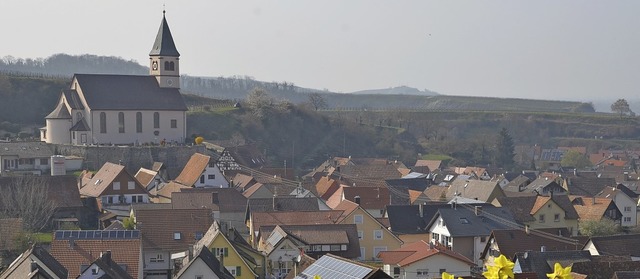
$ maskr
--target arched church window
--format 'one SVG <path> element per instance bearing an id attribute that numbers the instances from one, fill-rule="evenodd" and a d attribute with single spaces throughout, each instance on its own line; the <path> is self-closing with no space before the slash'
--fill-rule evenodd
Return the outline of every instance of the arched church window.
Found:
<path id="1" fill-rule="evenodd" d="M 107 132 L 106 123 L 106 114 L 105 112 L 101 112 L 100 115 L 100 133 L 105 133 Z"/>
<path id="2" fill-rule="evenodd" d="M 82 113 L 81 112 L 77 112 L 77 114 L 76 115 L 78 120 L 82 118 Z"/>
<path id="3" fill-rule="evenodd" d="M 141 112 L 137 112 L 136 115 L 136 132 L 138 133 L 142 133 L 142 116 Z"/>
<path id="4" fill-rule="evenodd" d="M 119 133 L 125 133 L 124 112 L 119 112 L 118 117 L 118 121 Z"/>
<path id="5" fill-rule="evenodd" d="M 153 115 L 154 123 L 154 128 L 158 129 L 159 127 L 160 129 L 160 119 L 159 114 L 158 112 L 154 112 L 154 117 Z"/>

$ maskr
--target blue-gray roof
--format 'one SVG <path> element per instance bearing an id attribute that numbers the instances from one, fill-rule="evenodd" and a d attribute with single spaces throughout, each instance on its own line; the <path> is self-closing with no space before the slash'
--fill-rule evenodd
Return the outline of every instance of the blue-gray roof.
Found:
<path id="1" fill-rule="evenodd" d="M 154 76 L 119 75 L 99 74 L 76 74 L 74 77 L 78 82 L 88 106 L 93 110 L 162 110 L 185 111 L 188 110 L 178 88 L 161 88 Z"/>
<path id="2" fill-rule="evenodd" d="M 163 18 L 155 40 L 151 51 L 148 55 L 155 56 L 181 56 L 177 50 L 173 39 L 167 22 L 163 11 Z"/>
<path id="3" fill-rule="evenodd" d="M 440 208 L 438 212 L 430 222 L 427 227 L 431 227 L 436 221 L 438 216 L 442 217 L 447 229 L 452 237 L 479 236 L 489 236 L 494 229 L 507 229 L 514 228 L 516 222 L 510 212 L 503 208 L 496 207 L 490 204 L 474 205 L 469 205 L 457 204 L 452 207 Z M 479 214 L 476 214 L 476 206 L 478 209 Z"/>

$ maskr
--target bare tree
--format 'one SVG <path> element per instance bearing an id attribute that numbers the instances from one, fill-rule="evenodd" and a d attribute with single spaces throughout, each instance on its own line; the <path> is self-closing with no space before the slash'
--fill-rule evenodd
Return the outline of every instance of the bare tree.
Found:
<path id="1" fill-rule="evenodd" d="M 316 111 L 320 109 L 324 109 L 328 107 L 328 106 L 324 97 L 319 93 L 316 92 L 314 93 L 309 94 L 309 101 Z"/>
<path id="2" fill-rule="evenodd" d="M 9 218 L 22 218 L 25 230 L 32 232 L 38 232 L 47 226 L 56 209 L 55 203 L 48 198 L 49 188 L 47 181 L 44 177 L 28 176 L 16 176 L 5 180 L 6 184 L 0 185 L 0 191 L 3 193 L 0 196 L 0 217 Z"/>
<path id="3" fill-rule="evenodd" d="M 627 99 L 619 99 L 611 105 L 611 110 L 614 112 L 620 113 L 619 114 L 621 118 L 625 114 L 631 114 L 632 112 L 628 103 L 626 100 Z"/>

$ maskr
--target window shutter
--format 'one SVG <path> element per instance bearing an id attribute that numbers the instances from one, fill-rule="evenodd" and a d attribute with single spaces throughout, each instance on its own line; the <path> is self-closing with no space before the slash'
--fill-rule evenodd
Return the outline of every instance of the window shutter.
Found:
<path id="1" fill-rule="evenodd" d="M 236 266 L 236 276 L 241 276 L 241 268 L 240 266 Z"/>
<path id="2" fill-rule="evenodd" d="M 224 253 L 224 257 L 227 257 L 228 255 L 228 248 L 223 248 Z"/>

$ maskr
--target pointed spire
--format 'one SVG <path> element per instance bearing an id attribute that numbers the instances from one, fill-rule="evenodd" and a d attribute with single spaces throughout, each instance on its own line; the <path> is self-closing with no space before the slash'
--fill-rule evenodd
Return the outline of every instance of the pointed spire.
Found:
<path id="1" fill-rule="evenodd" d="M 175 46 L 165 15 L 166 12 L 163 8 L 163 18 L 158 32 L 151 51 L 148 55 L 155 56 L 172 56 L 179 57 L 180 55 Z"/>

